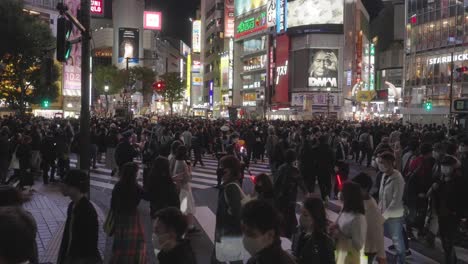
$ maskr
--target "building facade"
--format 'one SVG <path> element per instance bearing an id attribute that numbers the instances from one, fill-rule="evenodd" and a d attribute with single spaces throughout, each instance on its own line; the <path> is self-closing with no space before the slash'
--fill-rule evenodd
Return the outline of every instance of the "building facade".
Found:
<path id="1" fill-rule="evenodd" d="M 405 21 L 406 25 L 404 73 L 404 91 L 403 100 L 404 106 L 403 113 L 406 121 L 422 123 L 447 123 L 449 119 L 451 100 L 468 96 L 468 74 L 462 70 L 468 65 L 468 50 L 466 46 L 468 42 L 468 3 L 463 1 L 447 0 L 422 1 L 417 0 L 405 1 L 406 17 Z M 424 106 L 427 102 L 432 103 L 432 109 L 426 110 Z"/>

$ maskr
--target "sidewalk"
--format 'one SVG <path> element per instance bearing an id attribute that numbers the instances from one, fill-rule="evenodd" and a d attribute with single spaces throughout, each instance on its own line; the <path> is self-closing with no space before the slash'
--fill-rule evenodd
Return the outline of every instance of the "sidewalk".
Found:
<path id="1" fill-rule="evenodd" d="M 40 263 L 55 263 L 57 259 L 66 219 L 67 208 L 70 201 L 68 197 L 64 197 L 61 192 L 58 184 L 53 184 L 45 185 L 38 181 L 36 181 L 33 188 L 35 191 L 32 195 L 30 200 L 24 204 L 24 208 L 30 212 L 35 218 L 38 228 L 37 240 L 39 259 Z M 104 257 L 104 255 L 106 244 L 106 236 L 102 229 L 102 225 L 105 219 L 105 215 L 99 207 L 93 203 L 96 209 L 100 228 L 98 246 L 102 256 Z"/>

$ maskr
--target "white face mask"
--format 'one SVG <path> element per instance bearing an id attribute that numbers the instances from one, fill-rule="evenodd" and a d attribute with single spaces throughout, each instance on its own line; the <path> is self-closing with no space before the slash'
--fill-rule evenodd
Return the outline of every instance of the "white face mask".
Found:
<path id="1" fill-rule="evenodd" d="M 244 247 L 251 256 L 254 256 L 264 248 L 265 248 L 265 246 L 262 240 L 262 236 L 256 238 L 252 238 L 244 235 L 242 240 Z"/>
<path id="2" fill-rule="evenodd" d="M 448 176 L 452 174 L 453 170 L 454 169 L 450 166 L 441 166 L 441 173 L 444 175 Z"/>

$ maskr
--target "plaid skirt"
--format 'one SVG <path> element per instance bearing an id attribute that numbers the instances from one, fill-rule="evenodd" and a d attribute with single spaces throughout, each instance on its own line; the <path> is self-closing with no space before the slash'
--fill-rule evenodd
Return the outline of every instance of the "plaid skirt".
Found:
<path id="1" fill-rule="evenodd" d="M 115 228 L 111 259 L 109 263 L 118 264 L 129 263 L 142 264 L 146 263 L 146 247 L 143 230 L 138 212 L 133 215 L 115 215 Z"/>

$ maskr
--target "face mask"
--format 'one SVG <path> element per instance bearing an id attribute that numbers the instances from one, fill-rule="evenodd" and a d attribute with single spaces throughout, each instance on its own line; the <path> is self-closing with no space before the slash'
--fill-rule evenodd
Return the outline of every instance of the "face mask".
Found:
<path id="1" fill-rule="evenodd" d="M 449 166 L 441 166 L 441 173 L 444 175 L 451 175 L 451 174 L 453 170 L 453 168 Z"/>
<path id="2" fill-rule="evenodd" d="M 244 247 L 251 256 L 254 256 L 259 252 L 265 247 L 261 236 L 256 238 L 252 238 L 244 235 L 243 238 L 243 243 Z"/>
<path id="3" fill-rule="evenodd" d="M 153 244 L 155 244 L 157 249 L 159 250 L 163 250 L 167 245 L 170 241 L 168 238 L 168 235 L 170 234 L 163 234 L 157 235 L 153 233 L 152 238 L 153 242 L 157 242 Z"/>

